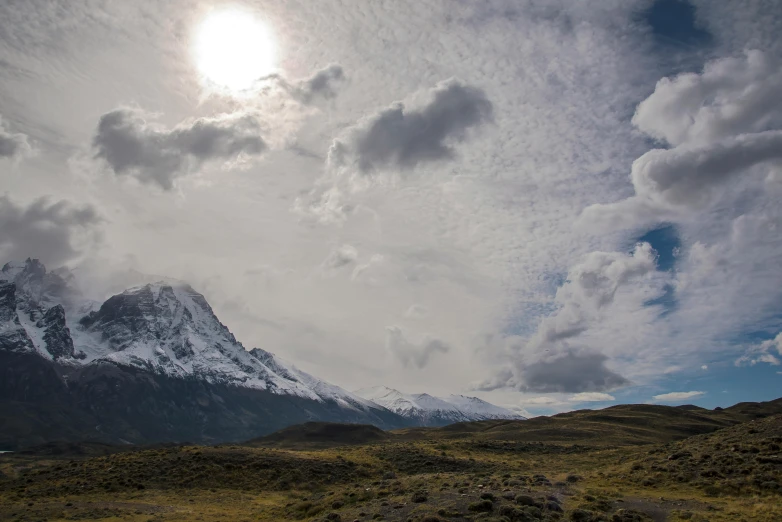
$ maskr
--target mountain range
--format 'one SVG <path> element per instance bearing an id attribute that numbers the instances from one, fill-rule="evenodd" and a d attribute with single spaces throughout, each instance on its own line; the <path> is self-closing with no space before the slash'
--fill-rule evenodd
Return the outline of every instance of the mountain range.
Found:
<path id="1" fill-rule="evenodd" d="M 497 420 L 502 419 L 525 420 L 526 418 L 510 410 L 491 404 L 476 397 L 470 397 L 462 395 L 452 395 L 442 398 L 423 393 L 417 394 L 406 394 L 394 389 L 383 386 L 359 389 L 354 393 L 412 421 L 416 426 L 441 426 L 454 423 L 484 420 Z"/>
<path id="2" fill-rule="evenodd" d="M 382 386 L 353 393 L 314 377 L 262 348 L 246 349 L 217 317 L 204 297 L 183 281 L 165 280 L 136 285 L 101 302 L 86 298 L 80 290 L 74 273 L 66 269 L 48 270 L 37 260 L 29 259 L 24 262 L 6 264 L 0 271 L 0 444 L 4 449 L 53 440 L 91 440 L 138 443 L 178 441 L 205 442 L 244 440 L 304 421 L 361 422 L 387 429 L 412 426 L 441 425 L 460 421 L 520 417 L 512 412 L 472 397 L 454 396 L 442 399 L 423 394 L 409 396 Z"/>

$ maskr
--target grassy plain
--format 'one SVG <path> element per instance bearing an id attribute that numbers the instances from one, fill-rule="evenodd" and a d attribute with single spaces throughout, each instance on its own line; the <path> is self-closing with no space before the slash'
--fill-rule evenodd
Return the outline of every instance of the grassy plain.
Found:
<path id="1" fill-rule="evenodd" d="M 683 408 L 623 406 L 595 412 L 577 412 L 534 421 L 473 423 L 433 429 L 412 429 L 386 433 L 367 427 L 313 424 L 288 429 L 284 436 L 274 435 L 240 445 L 125 448 L 83 445 L 49 446 L 22 453 L 0 455 L 0 520 L 207 521 L 309 520 L 360 521 L 375 520 L 428 522 L 469 520 L 534 522 L 540 520 L 635 522 L 646 521 L 782 521 L 782 418 L 777 401 L 760 408 L 713 411 Z"/>

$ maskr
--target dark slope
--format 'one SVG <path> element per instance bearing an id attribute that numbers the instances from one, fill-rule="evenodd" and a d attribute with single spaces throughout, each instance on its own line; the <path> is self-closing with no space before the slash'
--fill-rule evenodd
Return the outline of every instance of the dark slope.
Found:
<path id="1" fill-rule="evenodd" d="M 387 411 L 377 410 L 371 413 L 343 408 L 335 402 L 322 402 L 286 395 L 279 395 L 261 390 L 211 383 L 198 379 L 173 378 L 128 367 L 106 363 L 77 367 L 61 366 L 36 355 L 0 352 L 0 449 L 13 449 L 55 441 L 91 441 L 118 444 L 144 444 L 166 442 L 210 443 L 245 440 L 275 431 L 290 425 L 316 420 L 357 423 L 373 423 L 388 429 L 407 425 L 405 419 Z"/>
<path id="2" fill-rule="evenodd" d="M 782 442 L 782 415 L 774 415 L 761 419 L 748 421 L 708 434 L 691 437 L 664 446 L 626 464 L 624 468 L 615 471 L 615 475 L 636 484 L 674 487 L 686 484 L 702 488 L 708 496 L 737 495 L 763 495 L 771 493 L 782 494 L 782 458 L 779 453 Z M 740 410 L 749 403 L 742 403 Z M 765 406 L 770 403 L 758 403 Z"/>
<path id="3" fill-rule="evenodd" d="M 251 440 L 243 444 L 249 446 L 290 447 L 307 446 L 316 447 L 329 447 L 342 445 L 365 444 L 387 441 L 393 437 L 388 433 L 372 425 L 317 422 L 309 422 L 301 425 L 290 426 L 269 435 Z"/>
<path id="4" fill-rule="evenodd" d="M 773 401 L 757 403 L 741 403 L 729 408 L 710 410 L 694 406 L 620 405 L 600 410 L 580 410 L 547 417 L 539 417 L 524 421 L 496 420 L 457 423 L 441 427 L 411 427 L 385 432 L 373 426 L 313 422 L 288 427 L 275 433 L 248 441 L 243 445 L 252 446 L 295 448 L 302 449 L 383 442 L 398 443 L 420 441 L 450 440 L 489 441 L 515 441 L 521 443 L 545 443 L 599 447 L 667 443 L 696 435 L 706 434 L 752 420 L 782 414 L 782 398 Z"/>
<path id="5" fill-rule="evenodd" d="M 440 428 L 408 428 L 395 431 L 394 434 L 402 440 L 475 438 L 481 440 L 507 440 L 596 445 L 625 445 L 667 442 L 695 435 L 707 433 L 753 419 L 782 413 L 782 398 L 773 401 L 757 403 L 741 403 L 725 409 L 709 410 L 697 407 L 676 407 L 657 405 L 619 405 L 600 410 L 580 410 L 547 417 L 538 417 L 523 421 L 487 421 L 455 424 Z"/>

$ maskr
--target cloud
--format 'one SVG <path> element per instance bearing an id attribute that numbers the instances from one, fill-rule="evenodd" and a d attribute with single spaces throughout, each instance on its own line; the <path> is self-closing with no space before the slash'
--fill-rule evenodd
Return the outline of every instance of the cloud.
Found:
<path id="1" fill-rule="evenodd" d="M 706 370 L 708 370 L 708 365 L 705 364 L 701 366 L 701 369 L 705 371 Z"/>
<path id="2" fill-rule="evenodd" d="M 736 362 L 736 366 L 749 365 L 753 366 L 759 363 L 766 363 L 775 366 L 782 364 L 780 357 L 782 357 L 782 333 L 779 333 L 775 338 L 766 340 L 747 349 L 745 353 Z M 776 350 L 778 357 L 771 352 Z"/>
<path id="3" fill-rule="evenodd" d="M 93 206 L 76 207 L 64 200 L 53 202 L 48 198 L 40 198 L 25 206 L 14 202 L 7 195 L 0 197 L 0 258 L 8 260 L 19 260 L 31 257 L 41 259 L 44 264 L 58 265 L 78 256 L 85 243 L 93 242 L 98 240 L 96 226 L 101 220 Z"/>
<path id="4" fill-rule="evenodd" d="M 612 303 L 586 307 L 579 334 L 536 351 L 520 341 L 515 353 L 499 343 L 483 349 L 483 335 L 516 336 L 527 342 L 545 316 L 557 314 L 564 305 L 554 294 L 588 251 L 626 252 L 638 233 L 604 234 L 600 227 L 574 232 L 573 219 L 589 204 L 617 200 L 631 194 L 630 163 L 648 149 L 650 140 L 632 127 L 627 110 L 649 95 L 662 75 L 659 56 L 650 52 L 648 31 L 638 31 L 639 2 L 522 2 L 507 0 L 471 4 L 460 10 L 442 2 L 368 3 L 364 9 L 342 9 L 338 0 L 302 4 L 293 18 L 287 2 L 267 3 L 263 17 L 297 47 L 296 58 L 279 64 L 305 72 L 287 79 L 297 85 L 324 63 L 324 41 L 351 80 L 333 83 L 338 102 L 316 111 L 269 81 L 278 96 L 249 98 L 206 96 L 183 57 L 179 27 L 188 27 L 195 13 L 158 1 L 151 18 L 144 2 L 104 2 L 99 16 L 77 2 L 59 2 L 68 9 L 42 9 L 37 2 L 0 4 L 2 32 L 12 35 L 0 42 L 7 72 L 15 74 L 0 112 L 19 115 L 21 128 L 42 145 L 56 144 L 61 152 L 23 163 L 24 171 L 7 190 L 16 197 L 32 198 L 45 185 L 61 199 L 85 189 L 112 208 L 111 222 L 102 226 L 116 256 L 135 253 L 134 269 L 186 279 L 206 292 L 216 308 L 229 300 L 246 303 L 217 313 L 247 346 L 270 346 L 314 374 L 347 387 L 368 386 L 381 380 L 401 389 L 415 388 L 424 378 L 435 393 L 456 392 L 472 379 L 566 353 L 566 346 L 606 356 L 605 367 L 639 385 L 661 378 L 663 368 L 697 369 L 705 359 L 720 361 L 730 335 L 719 335 L 725 324 L 738 325 L 737 317 L 760 317 L 778 305 L 727 290 L 758 280 L 770 294 L 780 280 L 755 277 L 759 270 L 781 266 L 764 255 L 768 248 L 742 248 L 747 257 L 727 257 L 728 274 L 723 278 L 719 264 L 706 281 L 715 288 L 696 303 L 677 288 L 678 309 L 661 319 L 657 306 L 640 307 L 644 297 L 654 299 L 653 273 L 620 285 Z M 168 133 L 184 118 L 230 112 L 245 104 L 255 107 L 274 132 L 261 135 L 272 151 L 250 166 L 252 174 L 188 191 L 187 198 L 149 198 L 143 188 L 99 180 L 86 187 L 70 182 L 62 158 L 84 141 L 83 119 L 100 102 L 108 111 L 130 100 L 153 100 L 167 115 L 155 120 Z M 420 160 L 412 170 L 391 160 L 375 163 L 378 174 L 358 171 L 356 152 L 349 149 L 344 168 L 371 186 L 353 193 L 354 183 L 337 186 L 343 193 L 328 203 L 352 209 L 341 226 L 322 226 L 288 212 L 293 202 L 312 187 L 334 138 L 352 147 L 350 136 L 363 116 L 376 115 L 395 100 L 404 100 L 403 116 L 427 106 L 420 98 L 441 80 L 453 75 L 482 90 L 492 105 L 493 123 L 468 127 L 464 142 L 450 134 L 441 141 L 457 160 Z M 398 325 L 413 345 L 421 341 L 409 331 L 428 332 L 452 346 L 448 354 L 436 352 L 423 372 L 411 371 L 385 353 L 386 326 Z M 693 242 L 721 248 L 722 219 L 706 212 L 696 218 L 711 228 L 682 226 L 682 253 L 675 270 L 682 279 Z M 720 10 L 719 24 L 731 31 L 763 17 L 748 14 L 748 6 L 713 6 L 704 1 L 698 17 Z M 359 260 L 340 269 L 336 277 L 318 277 L 318 269 L 333 247 L 346 244 L 357 247 Z M 277 149 L 281 124 L 295 127 L 295 143 L 310 156 Z M 244 269 L 263 265 L 286 276 L 248 278 Z M 349 276 L 376 253 L 385 260 L 361 272 L 361 285 Z M 706 50 L 716 56 L 743 50 L 749 41 L 734 39 L 735 47 Z M 426 317 L 414 318 L 403 315 L 413 302 L 427 307 Z M 421 259 L 422 251 L 453 261 L 443 268 Z M 521 403 L 517 390 L 492 392 L 508 403 Z M 723 45 L 723 34 L 712 29 L 715 45 Z M 626 212 L 614 217 L 623 228 L 628 222 Z M 199 175 L 173 179 L 174 188 Z M 318 91 L 309 103 L 329 101 Z M 772 201 L 778 188 L 762 186 Z M 651 219 L 659 218 L 660 208 L 650 206 Z M 777 30 L 771 30 L 769 42 L 780 42 Z M 471 17 L 471 13 L 493 11 L 490 17 Z M 201 177 L 218 165 L 204 163 Z M 730 180 L 717 189 L 730 195 Z M 734 348 L 726 356 L 733 360 L 742 354 Z M 371 275 L 379 285 L 363 284 Z M 723 214 L 739 210 L 725 205 Z"/>
<path id="5" fill-rule="evenodd" d="M 569 350 L 563 355 L 554 358 L 541 360 L 524 366 L 517 373 L 520 380 L 515 386 L 518 390 L 542 393 L 570 393 L 593 392 L 615 389 L 630 384 L 628 380 L 607 368 L 605 363 L 608 358 L 604 355 L 597 353 L 579 353 L 574 350 Z"/>
<path id="6" fill-rule="evenodd" d="M 619 252 L 592 252 L 586 255 L 581 263 L 574 265 L 569 271 L 566 282 L 558 289 L 555 299 L 562 306 L 556 313 L 544 319 L 530 342 L 532 348 L 550 347 L 559 342 L 574 338 L 586 331 L 591 320 L 603 309 L 613 303 L 618 290 L 634 279 L 641 278 L 656 271 L 656 254 L 649 243 L 639 243 L 631 254 Z"/>
<path id="7" fill-rule="evenodd" d="M 119 108 L 101 116 L 93 142 L 95 157 L 104 160 L 116 175 L 131 175 L 142 182 L 156 184 L 165 190 L 171 190 L 177 178 L 199 170 L 206 163 L 212 161 L 226 162 L 248 156 L 258 156 L 268 148 L 261 135 L 262 125 L 257 116 L 250 113 L 225 114 L 218 117 L 188 120 L 170 129 L 149 121 L 152 117 L 139 109 L 129 108 Z"/>
<path id="8" fill-rule="evenodd" d="M 358 251 L 351 245 L 345 244 L 338 247 L 334 248 L 323 262 L 321 266 L 327 270 L 335 270 L 346 266 L 355 264 L 358 258 Z"/>
<path id="9" fill-rule="evenodd" d="M 631 382 L 606 366 L 607 357 L 594 348 L 575 347 L 571 344 L 604 319 L 620 291 L 631 284 L 646 280 L 654 296 L 663 290 L 665 275 L 657 272 L 656 254 L 649 243 L 638 243 L 632 253 L 595 251 L 587 254 L 569 270 L 566 281 L 556 292 L 555 302 L 560 306 L 555 312 L 541 320 L 535 333 L 520 347 L 511 350 L 511 365 L 476 387 L 480 390 L 492 390 L 500 388 L 513 388 L 521 391 L 577 393 L 584 392 L 601 392 L 627 385 Z M 645 286 L 641 286 L 641 295 L 646 293 Z M 637 305 L 644 306 L 642 297 Z"/>
<path id="10" fill-rule="evenodd" d="M 429 98 L 425 104 L 419 107 L 408 108 L 401 101 L 364 119 L 348 131 L 347 135 L 334 141 L 329 152 L 329 164 L 339 166 L 352 161 L 363 174 L 384 167 L 408 170 L 421 163 L 452 159 L 456 155 L 452 144 L 466 139 L 468 130 L 491 121 L 493 114 L 493 106 L 482 89 L 468 85 L 458 79 L 451 79 L 440 83 L 429 92 Z"/>
<path id="11" fill-rule="evenodd" d="M 638 129 L 650 136 L 668 143 L 672 148 L 658 148 L 647 152 L 633 162 L 630 176 L 635 193 L 632 197 L 612 203 L 590 205 L 582 213 L 580 222 L 610 228 L 636 225 L 675 218 L 677 213 L 700 210 L 725 196 L 729 183 L 762 169 L 769 181 L 776 179 L 782 158 L 782 101 L 777 93 L 782 89 L 782 63 L 761 51 L 747 51 L 744 57 L 716 59 L 706 64 L 702 73 L 689 73 L 659 80 L 653 93 L 639 105 L 632 121 Z"/>
<path id="12" fill-rule="evenodd" d="M 743 57 L 733 57 L 717 59 L 706 64 L 702 73 L 687 73 L 671 78 L 663 78 L 657 84 L 654 92 L 638 106 L 632 121 L 638 129 L 655 138 L 666 141 L 673 146 L 689 143 L 709 143 L 741 134 L 760 132 L 782 126 L 782 105 L 778 94 L 782 89 L 782 68 L 778 62 L 764 52 L 757 50 L 748 50 Z"/>
<path id="13" fill-rule="evenodd" d="M 7 126 L 0 116 L 0 158 L 17 159 L 32 153 L 32 149 L 28 141 L 28 137 L 24 134 L 20 133 L 13 133 Z"/>
<path id="14" fill-rule="evenodd" d="M 653 397 L 656 401 L 665 402 L 676 402 L 703 396 L 706 392 L 698 391 L 690 391 L 688 392 L 672 392 L 664 394 L 656 395 Z"/>
<path id="15" fill-rule="evenodd" d="M 672 149 L 656 149 L 648 152 L 634 162 L 631 175 L 636 194 L 640 197 L 664 204 L 689 206 L 697 208 L 709 202 L 712 191 L 720 187 L 734 176 L 742 174 L 751 167 L 774 160 L 782 160 L 782 131 L 766 131 L 750 134 L 743 134 L 706 145 L 693 147 L 683 146 Z"/>
<path id="16" fill-rule="evenodd" d="M 303 104 L 310 104 L 319 99 L 327 100 L 335 98 L 338 94 L 339 89 L 346 79 L 343 67 L 338 64 L 330 64 L 322 69 L 318 70 L 309 77 L 297 80 L 289 80 L 282 74 L 276 73 L 265 76 L 258 80 L 260 93 L 268 94 L 274 92 L 274 88 L 277 87 L 293 99 Z"/>
<path id="17" fill-rule="evenodd" d="M 431 357 L 438 353 L 448 353 L 451 347 L 441 340 L 427 337 L 418 343 L 409 342 L 400 328 L 396 326 L 387 327 L 386 349 L 399 360 L 405 368 L 413 367 L 421 369 L 428 365 Z"/>
<path id="18" fill-rule="evenodd" d="M 331 64 L 326 67 L 317 71 L 310 77 L 290 84 L 284 83 L 285 87 L 294 98 L 304 103 L 311 103 L 315 98 L 331 99 L 336 97 L 338 85 L 346 78 L 342 67 L 338 64 Z"/>
<path id="19" fill-rule="evenodd" d="M 591 392 L 582 392 L 584 393 L 579 393 L 572 396 L 568 399 L 571 402 L 593 402 L 614 401 L 617 399 L 613 396 L 607 393 Z"/>
<path id="20" fill-rule="evenodd" d="M 522 401 L 526 406 L 535 405 L 548 405 L 559 404 L 561 401 L 551 397 L 541 396 L 539 397 L 524 398 Z"/>
<path id="21" fill-rule="evenodd" d="M 522 406 L 512 405 L 507 405 L 506 408 L 511 410 L 519 414 L 528 419 L 532 418 L 537 416 L 533 414 L 523 407 Z"/>

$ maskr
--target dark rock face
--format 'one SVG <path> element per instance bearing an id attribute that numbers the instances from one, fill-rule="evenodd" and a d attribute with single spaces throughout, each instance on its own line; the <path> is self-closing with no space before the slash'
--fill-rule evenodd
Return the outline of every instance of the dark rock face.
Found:
<path id="1" fill-rule="evenodd" d="M 152 323 L 146 318 L 157 314 L 152 291 L 148 285 L 136 292 L 119 294 L 111 297 L 96 311 L 83 318 L 80 322 L 84 327 L 100 331 L 104 340 L 109 342 L 114 349 L 121 350 L 132 340 L 140 338 L 155 338 L 155 333 L 151 327 Z"/>
<path id="2" fill-rule="evenodd" d="M 65 312 L 62 305 L 56 305 L 46 311 L 41 319 L 37 322 L 36 327 L 45 329 L 43 338 L 48 352 L 53 356 L 55 360 L 64 357 L 78 357 L 74 350 L 74 346 L 69 329 L 66 324 Z M 83 359 L 84 354 L 80 352 Z"/>
<path id="3" fill-rule="evenodd" d="M 16 305 L 15 284 L 12 283 L 0 282 L 0 321 L 11 321 L 18 320 L 16 310 Z"/>
<path id="4" fill-rule="evenodd" d="M 0 321 L 6 325 L 0 332 L 0 351 L 6 351 L 19 353 L 35 351 L 32 341 L 21 324 L 16 309 L 16 289 L 14 283 L 7 283 L 0 281 Z"/>
<path id="5" fill-rule="evenodd" d="M 0 448 L 11 449 L 54 441 L 94 441 L 112 443 L 194 442 L 209 443 L 246 440 L 274 432 L 288 426 L 315 420 L 354 423 L 367 421 L 366 414 L 341 408 L 336 402 L 322 402 L 250 388 L 210 383 L 199 379 L 174 378 L 129 367 L 106 363 L 64 367 L 35 354 L 17 354 L 0 351 Z M 405 426 L 405 420 L 389 412 L 383 419 L 386 428 Z"/>

